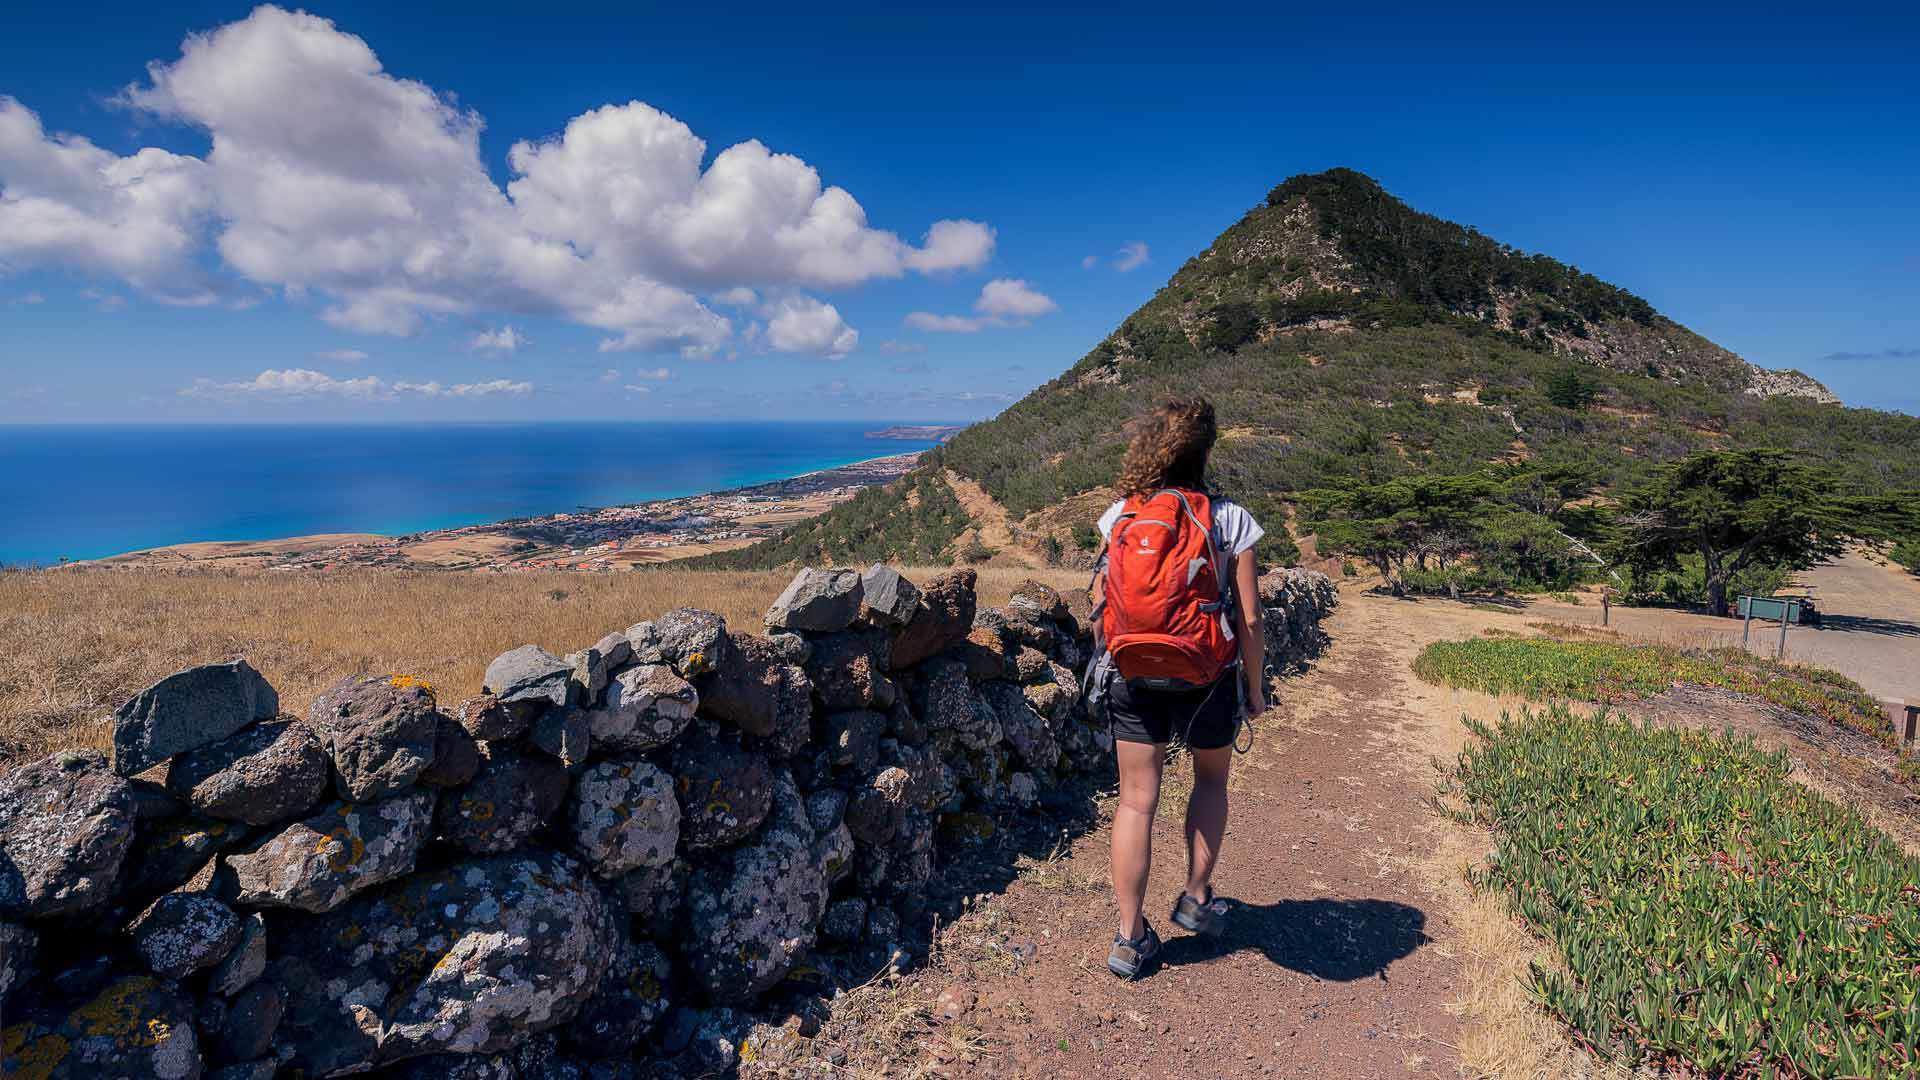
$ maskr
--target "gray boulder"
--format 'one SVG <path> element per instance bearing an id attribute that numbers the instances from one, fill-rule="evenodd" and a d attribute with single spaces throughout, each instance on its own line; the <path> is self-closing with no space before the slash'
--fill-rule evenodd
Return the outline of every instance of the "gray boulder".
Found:
<path id="1" fill-rule="evenodd" d="M 977 572 L 970 568 L 960 568 L 936 577 L 922 588 L 919 600 L 906 624 L 892 629 L 889 658 L 894 671 L 909 668 L 963 641 L 973 624 L 976 607 Z"/>
<path id="2" fill-rule="evenodd" d="M 583 866 L 558 852 L 538 851 L 459 861 L 436 873 L 414 875 L 374 891 L 313 922 L 287 942 L 269 972 L 289 993 L 279 1043 L 290 1067 L 316 1077 L 432 1054 L 485 1054 L 497 1052 L 568 1022 L 596 990 L 618 945 L 613 913 Z"/>
<path id="3" fill-rule="evenodd" d="M 590 722 L 587 713 L 572 707 L 554 707 L 546 710 L 532 725 L 528 741 L 529 745 L 554 758 L 570 771 L 586 763 L 592 743 Z"/>
<path id="4" fill-rule="evenodd" d="M 680 830 L 681 809 L 675 797 L 673 780 L 666 773 L 637 756 L 605 760 L 586 769 L 574 783 L 568 816 L 572 845 L 600 878 L 611 878 L 642 867 L 665 865 L 674 858 Z"/>
<path id="5" fill-rule="evenodd" d="M 623 633 L 615 631 L 604 636 L 593 648 L 600 653 L 609 675 L 630 662 L 633 656 L 631 644 Z"/>
<path id="6" fill-rule="evenodd" d="M 5 1075 L 50 1080 L 200 1080 L 204 1067 L 196 1038 L 193 1000 L 170 985 L 150 976 L 123 976 L 89 993 L 70 1008 L 46 1009 L 22 1018 L 9 1017 L 6 1032 Z"/>
<path id="7" fill-rule="evenodd" d="M 857 841 L 871 845 L 885 845 L 893 839 L 905 818 L 910 779 L 906 771 L 897 767 L 890 767 L 878 773 L 853 792 L 846 811 L 845 823 Z"/>
<path id="8" fill-rule="evenodd" d="M 713 849 L 740 841 L 758 828 L 770 809 L 773 793 L 773 770 L 766 754 L 744 748 L 699 725 L 676 745 L 671 764 L 681 808 L 681 834 L 689 850 Z"/>
<path id="9" fill-rule="evenodd" d="M 575 684 L 574 699 L 584 706 L 589 706 L 598 701 L 600 693 L 604 690 L 612 668 L 605 653 L 596 645 L 567 655 L 563 660 L 572 666 L 572 679 Z"/>
<path id="10" fill-rule="evenodd" d="M 562 1039 L 569 1047 L 593 1059 L 630 1054 L 651 1033 L 671 1007 L 668 990 L 673 972 L 667 954 L 652 942 L 623 940 L 592 996 L 562 1031 Z"/>
<path id="11" fill-rule="evenodd" d="M 772 810 L 760 836 L 695 871 L 689 884 L 686 916 L 689 935 L 682 945 L 687 969 L 699 990 L 713 1002 L 744 1002 L 772 987 L 815 941 L 815 930 L 826 907 L 828 885 L 814 854 L 815 836 L 796 785 L 783 769 L 773 780 Z"/>
<path id="12" fill-rule="evenodd" d="M 174 757 L 169 766 L 165 782 L 167 789 L 207 817 L 264 826 L 292 819 L 310 810 L 323 796 L 330 774 L 330 757 L 318 736 L 304 722 L 290 721 L 260 723 L 209 745 Z"/>
<path id="13" fill-rule="evenodd" d="M 682 607 L 670 611 L 650 622 L 637 624 L 626 631 L 635 659 L 642 663 L 667 663 L 684 678 L 690 680 L 714 670 L 723 670 L 734 662 L 735 658 L 725 622 L 718 614 L 698 609 Z"/>
<path id="14" fill-rule="evenodd" d="M 885 564 L 875 564 L 861 575 L 862 592 L 861 617 L 873 625 L 890 627 L 905 625 L 911 618 L 919 602 L 920 590 L 894 568 Z"/>
<path id="15" fill-rule="evenodd" d="M 855 841 L 847 825 L 843 822 L 830 829 L 818 833 L 812 847 L 811 860 L 813 865 L 818 868 L 826 885 L 830 888 L 845 879 L 853 867 L 856 854 Z"/>
<path id="16" fill-rule="evenodd" d="M 944 657 L 924 664 L 916 684 L 914 710 L 936 738 L 945 735 L 975 749 L 987 749 L 1002 740 L 1004 734 L 998 714 L 974 690 L 963 663 Z"/>
<path id="17" fill-rule="evenodd" d="M 98 753 L 62 751 L 0 777 L 0 918 L 44 918 L 84 911 L 107 902 L 134 836 L 136 819 L 128 783 L 109 769 L 105 758 Z"/>
<path id="18" fill-rule="evenodd" d="M 564 768 L 549 758 L 490 743 L 484 746 L 482 762 L 473 780 L 463 787 L 447 791 L 440 799 L 434 822 L 445 840 L 466 851 L 481 854 L 504 852 L 518 847 L 553 818 L 563 804 L 570 780 Z"/>
<path id="19" fill-rule="evenodd" d="M 1011 610 L 1029 619 L 1043 619 L 1058 622 L 1070 619 L 1068 605 L 1059 592 L 1044 584 L 1029 579 L 1017 584 L 1006 606 Z"/>
<path id="20" fill-rule="evenodd" d="M 979 686 L 980 694 L 993 708 L 1005 737 L 1019 758 L 1031 768 L 1043 769 L 1055 766 L 1059 758 L 1059 749 L 1049 722 L 1034 710 L 1020 687 L 1003 681 L 990 681 Z"/>
<path id="21" fill-rule="evenodd" d="M 674 929 L 685 890 L 689 869 L 685 861 L 675 860 L 660 866 L 646 867 L 629 872 L 613 882 L 613 891 L 631 917 L 633 932 L 656 940 L 669 941 L 674 939 Z"/>
<path id="22" fill-rule="evenodd" d="M 821 922 L 819 933 L 826 941 L 843 946 L 857 943 L 863 935 L 868 905 L 865 899 L 858 897 L 847 897 L 833 902 L 828 908 Z"/>
<path id="23" fill-rule="evenodd" d="M 785 658 L 785 650 L 770 638 L 734 632 L 728 635 L 735 661 L 726 667 L 709 673 L 700 680 L 700 706 L 703 712 L 729 722 L 748 734 L 765 737 L 774 735 L 784 718 L 782 714 L 785 669 L 791 666 Z"/>
<path id="24" fill-rule="evenodd" d="M 188 893 L 169 893 L 158 900 L 129 928 L 135 947 L 155 975 L 167 980 L 177 980 L 220 963 L 242 938 L 242 921 L 229 906 L 210 896 Z"/>
<path id="25" fill-rule="evenodd" d="M 696 689 L 663 663 L 629 666 L 614 675 L 607 688 L 603 706 L 584 712 L 592 743 L 605 752 L 649 751 L 672 741 L 686 728 L 701 701 Z"/>
<path id="26" fill-rule="evenodd" d="M 121 776 L 132 776 L 174 755 L 215 742 L 256 721 L 275 717 L 280 703 L 274 689 L 244 659 L 194 667 L 167 676 L 122 705 L 115 713 L 113 768 Z"/>
<path id="27" fill-rule="evenodd" d="M 316 697 L 307 721 L 325 744 L 335 767 L 336 788 L 342 799 L 367 803 L 406 791 L 434 761 L 437 725 L 442 721 L 432 694 L 421 682 L 407 677 L 361 675 L 346 677 Z"/>
<path id="28" fill-rule="evenodd" d="M 825 788 L 805 795 L 805 806 L 810 822 L 817 833 L 829 831 L 843 821 L 848 801 L 847 793 L 836 788 Z"/>
<path id="29" fill-rule="evenodd" d="M 509 651 L 494 659 L 486 670 L 483 689 L 506 704 L 525 702 L 564 706 L 572 703 L 575 686 L 572 680 L 573 666 L 539 647 L 530 643 Z"/>
<path id="30" fill-rule="evenodd" d="M 234 947 L 214 969 L 208 978 L 208 989 L 213 993 L 230 998 L 248 987 L 264 973 L 267 959 L 267 930 L 264 916 L 256 911 L 242 921 L 240 937 Z"/>
<path id="31" fill-rule="evenodd" d="M 375 803 L 334 802 L 309 818 L 292 824 L 252 850 L 223 858 L 235 875 L 238 902 L 249 907 L 278 907 L 321 913 L 336 908 L 360 891 L 411 872 L 430 831 L 434 802 L 432 793 L 420 792 Z"/>
<path id="32" fill-rule="evenodd" d="M 216 1060 L 245 1061 L 266 1057 L 272 1050 L 274 1036 L 284 1016 L 286 1004 L 284 993 L 277 983 L 270 980 L 259 980 L 247 987 L 228 1004 L 224 1019 L 210 1039 L 210 1048 Z"/>
<path id="33" fill-rule="evenodd" d="M 770 629 L 823 632 L 842 630 L 851 625 L 859 615 L 863 594 L 861 574 L 851 569 L 823 569 L 805 568 L 800 570 L 768 610 L 765 621 Z"/>

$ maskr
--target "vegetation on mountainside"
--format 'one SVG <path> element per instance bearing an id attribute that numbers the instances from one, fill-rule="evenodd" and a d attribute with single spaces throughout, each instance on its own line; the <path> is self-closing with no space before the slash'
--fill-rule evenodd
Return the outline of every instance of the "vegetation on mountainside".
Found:
<path id="1" fill-rule="evenodd" d="M 1920 575 L 1920 539 L 1906 539 L 1895 544 L 1890 553 L 1892 560 L 1912 573 Z"/>
<path id="2" fill-rule="evenodd" d="M 1516 913 L 1557 948 L 1565 969 L 1532 968 L 1532 990 L 1586 1045 L 1603 1054 L 1679 1074 L 1745 1078 L 1909 1076 L 1920 1064 L 1920 863 L 1853 812 L 1790 780 L 1787 757 L 1705 731 L 1637 725 L 1608 715 L 1580 716 L 1557 704 L 1542 714 L 1527 710 L 1492 727 L 1469 721 L 1476 739 L 1451 768 L 1445 795 L 1464 804 L 1461 815 L 1494 831 L 1496 847 L 1472 883 L 1507 900 Z"/>
<path id="3" fill-rule="evenodd" d="M 961 431 L 940 452 L 940 465 L 978 481 L 1016 520 L 1113 481 L 1131 418 L 1168 395 L 1202 393 L 1214 401 L 1223 429 L 1211 480 L 1273 525 L 1297 492 L 1429 474 L 1464 475 L 1501 463 L 1582 471 L 1603 491 L 1619 491 L 1645 478 L 1654 466 L 1700 450 L 1766 447 L 1795 452 L 1868 495 L 1920 487 L 1920 418 L 1744 392 L 1751 370 L 1737 358 L 1658 315 L 1640 298 L 1551 259 L 1521 254 L 1472 231 L 1414 211 L 1356 172 L 1339 171 L 1291 179 L 1179 270 L 1166 286 L 1066 372 L 987 421 Z M 859 545 L 872 511 L 847 508 L 805 528 L 815 545 Z M 782 542 L 749 549 L 728 565 L 779 565 L 795 548 Z"/>
<path id="4" fill-rule="evenodd" d="M 1920 525 L 1920 498 L 1912 495 L 1854 495 L 1832 471 L 1814 467 L 1776 450 L 1702 452 L 1658 467 L 1645 483 L 1623 494 L 1614 515 L 1616 539 L 1609 547 L 1618 561 L 1638 570 L 1678 569 L 1681 556 L 1697 556 L 1703 573 L 1708 613 L 1724 616 L 1729 612 L 1728 587 L 1734 575 L 1749 565 L 1802 569 L 1842 554 L 1852 540 L 1886 538 Z"/>
<path id="5" fill-rule="evenodd" d="M 932 451 L 915 471 L 892 483 L 863 490 L 827 514 L 792 526 L 774 538 L 746 548 L 708 554 L 673 563 L 676 568 L 728 570 L 755 569 L 792 564 L 843 565 L 893 560 L 919 564 L 946 563 L 956 556 L 951 544 L 969 525 L 969 517 L 940 472 L 937 451 Z"/>
<path id="6" fill-rule="evenodd" d="M 1887 742 L 1891 736 L 1878 703 L 1856 683 L 1837 672 L 1808 665 L 1779 663 L 1740 649 L 1676 650 L 1665 647 L 1548 639 L 1492 638 L 1434 642 L 1415 659 L 1414 672 L 1427 682 L 1496 694 L 1512 694 L 1538 701 L 1568 699 L 1606 703 L 1653 696 L 1683 684 L 1721 689 L 1756 697 L 1792 711 L 1817 716 Z"/>

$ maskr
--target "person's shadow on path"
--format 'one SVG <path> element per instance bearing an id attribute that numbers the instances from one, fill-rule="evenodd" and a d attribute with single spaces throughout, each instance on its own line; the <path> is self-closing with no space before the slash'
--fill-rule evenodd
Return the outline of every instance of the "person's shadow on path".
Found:
<path id="1" fill-rule="evenodd" d="M 1227 929 L 1219 938 L 1177 934 L 1165 939 L 1159 961 L 1167 967 L 1204 963 L 1235 952 L 1257 949 L 1275 964 L 1317 978 L 1341 982 L 1385 975 L 1389 966 L 1432 940 L 1424 933 L 1425 915 L 1421 909 L 1403 903 L 1376 899 L 1351 900 L 1323 898 L 1251 905 L 1228 899 Z"/>

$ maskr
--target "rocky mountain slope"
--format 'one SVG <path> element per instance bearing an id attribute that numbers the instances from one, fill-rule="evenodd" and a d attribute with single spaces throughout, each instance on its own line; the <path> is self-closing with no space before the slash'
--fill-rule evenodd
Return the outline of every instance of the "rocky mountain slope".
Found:
<path id="1" fill-rule="evenodd" d="M 977 535 L 935 489 L 943 470 L 976 482 L 1007 513 L 1015 541 L 1038 554 L 1082 544 L 1119 463 L 1125 420 L 1167 393 L 1204 392 L 1220 410 L 1223 433 L 1214 480 L 1269 521 L 1284 519 L 1287 494 L 1345 479 L 1382 479 L 1409 472 L 1463 472 L 1501 461 L 1580 466 L 1610 484 L 1629 482 L 1653 464 L 1708 446 L 1776 446 L 1816 456 L 1868 490 L 1920 486 L 1920 418 L 1843 406 L 1823 385 L 1799 372 L 1762 369 L 1685 328 L 1630 292 L 1543 255 L 1524 254 L 1466 227 L 1413 210 L 1359 172 L 1338 169 L 1289 179 L 1178 270 L 1164 288 L 1068 369 L 995 418 L 963 430 L 904 481 L 756 547 L 712 558 L 714 565 L 745 567 L 957 550 Z"/>

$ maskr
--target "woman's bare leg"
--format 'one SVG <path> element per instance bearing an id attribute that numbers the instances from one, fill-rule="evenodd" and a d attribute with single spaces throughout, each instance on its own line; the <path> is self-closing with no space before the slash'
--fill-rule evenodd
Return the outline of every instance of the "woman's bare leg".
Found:
<path id="1" fill-rule="evenodd" d="M 1199 900 L 1207 899 L 1210 880 L 1220 852 L 1228 811 L 1227 781 L 1233 754 L 1232 746 L 1213 749 L 1191 749 L 1189 755 L 1193 763 L 1194 779 L 1185 822 L 1185 835 L 1188 852 L 1187 894 Z"/>
<path id="2" fill-rule="evenodd" d="M 1142 908 L 1150 869 L 1151 827 L 1157 808 L 1165 748 L 1161 745 L 1121 741 L 1115 743 L 1119 780 L 1118 802 L 1112 827 L 1111 874 L 1121 923 L 1120 932 L 1129 940 L 1137 939 L 1144 931 Z"/>

